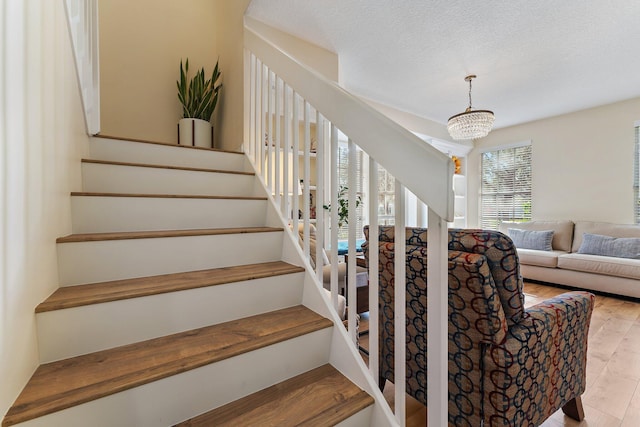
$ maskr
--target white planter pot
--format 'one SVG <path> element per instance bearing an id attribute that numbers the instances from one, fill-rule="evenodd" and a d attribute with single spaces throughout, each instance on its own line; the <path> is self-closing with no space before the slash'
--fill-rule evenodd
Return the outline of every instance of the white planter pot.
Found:
<path id="1" fill-rule="evenodd" d="M 210 122 L 205 120 L 190 118 L 184 118 L 178 121 L 178 143 L 181 145 L 196 146 L 200 147 L 213 148 L 212 141 L 212 126 Z"/>

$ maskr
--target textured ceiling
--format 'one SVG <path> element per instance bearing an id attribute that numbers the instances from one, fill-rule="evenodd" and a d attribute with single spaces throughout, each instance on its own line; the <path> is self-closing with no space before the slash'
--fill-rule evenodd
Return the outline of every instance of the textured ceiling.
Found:
<path id="1" fill-rule="evenodd" d="M 445 124 L 449 116 L 463 111 L 468 106 L 468 85 L 463 79 L 468 73 L 479 76 L 473 83 L 473 108 L 493 110 L 496 116 L 495 128 L 503 127 L 640 96 L 640 0 L 492 0 L 483 2 L 468 0 L 252 0 L 246 15 L 338 53 L 343 87 L 361 96 Z"/>

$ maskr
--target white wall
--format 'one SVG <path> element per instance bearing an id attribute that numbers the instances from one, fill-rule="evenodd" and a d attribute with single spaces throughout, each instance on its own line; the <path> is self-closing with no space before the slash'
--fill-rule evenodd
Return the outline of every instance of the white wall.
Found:
<path id="1" fill-rule="evenodd" d="M 177 143 L 177 122 L 181 114 L 175 83 L 179 75 L 179 63 L 181 58 L 189 57 L 192 68 L 204 66 L 208 75 L 219 57 L 223 86 L 218 106 L 212 120 L 215 130 L 215 147 L 236 150 L 243 144 L 244 91 L 243 18 L 250 0 L 135 0 L 100 0 L 100 12 L 101 134 Z M 258 23 L 267 34 L 288 48 L 302 60 L 313 65 L 322 73 L 337 81 L 337 55 Z"/>
<path id="2" fill-rule="evenodd" d="M 414 132 L 434 138 L 442 140 L 450 141 L 450 137 L 447 131 L 446 125 L 441 124 L 420 116 L 410 113 L 398 110 L 394 108 L 369 99 L 362 99 L 383 114 L 402 126 Z M 454 141 L 452 144 L 456 144 Z"/>
<path id="3" fill-rule="evenodd" d="M 478 196 L 480 188 L 479 174 L 481 149 L 528 140 L 532 140 L 533 204 L 532 215 L 534 219 L 562 219 L 602 221 L 620 223 L 633 223 L 633 191 L 634 122 L 640 119 L 640 98 L 621 102 L 493 131 L 486 137 L 476 142 L 476 146 L 468 158 L 468 227 L 478 226 Z"/>
<path id="4" fill-rule="evenodd" d="M 0 253 L 0 415 L 4 415 L 38 364 L 38 355 L 34 307 L 58 287 L 55 238 L 70 232 L 70 190 L 80 190 L 80 158 L 87 150 L 88 143 L 62 0 L 4 0 L 0 9 L 0 69 L 4 76 L 0 81 L 0 232 L 2 247 Z"/>
<path id="5" fill-rule="evenodd" d="M 219 142 L 216 146 L 225 149 L 238 150 L 243 143 L 244 121 L 244 45 L 243 36 L 244 30 L 243 21 L 244 13 L 251 0 L 216 0 L 215 5 L 217 16 L 216 26 L 218 37 L 218 49 L 221 62 L 227 71 L 224 80 L 224 88 L 216 118 L 219 125 L 215 135 Z"/>
<path id="6" fill-rule="evenodd" d="M 181 116 L 175 81 L 179 78 L 179 59 L 189 57 L 192 69 L 204 67 L 208 76 L 219 58 L 223 86 L 217 107 L 212 119 L 216 147 L 236 150 L 242 145 L 243 119 L 243 17 L 250 0 L 135 0 L 100 0 L 100 10 L 101 134 L 152 140 L 169 143 L 177 143 L 177 122 Z"/>
<path id="7" fill-rule="evenodd" d="M 100 38 L 101 108 L 101 134 L 152 140 L 162 142 L 177 143 L 177 123 L 182 113 L 177 96 L 176 81 L 179 77 L 179 61 L 189 58 L 191 75 L 204 66 L 206 75 L 210 77 L 218 57 L 216 9 L 213 0 L 100 0 L 99 5 Z M 232 72 L 221 57 L 220 65 L 223 75 L 223 82 L 228 79 L 227 74 Z M 224 86 L 220 96 L 228 96 Z"/>
<path id="8" fill-rule="evenodd" d="M 262 22 L 249 17 L 244 17 L 245 22 L 255 31 L 277 46 L 303 64 L 317 71 L 326 78 L 335 82 L 339 81 L 339 66 L 337 54 L 321 47 L 270 26 Z"/>

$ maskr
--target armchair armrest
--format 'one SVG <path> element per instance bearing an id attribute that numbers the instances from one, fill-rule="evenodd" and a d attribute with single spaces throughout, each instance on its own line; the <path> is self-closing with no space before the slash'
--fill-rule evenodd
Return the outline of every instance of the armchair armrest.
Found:
<path id="1" fill-rule="evenodd" d="M 488 346 L 484 357 L 484 394 L 490 404 L 485 404 L 485 420 L 511 420 L 512 424 L 504 425 L 537 425 L 558 409 L 584 392 L 586 384 L 586 360 L 588 331 L 595 297 L 588 292 L 569 292 L 547 300 L 526 310 L 522 320 L 511 327 L 503 344 Z M 537 411 L 530 411 L 530 407 L 537 407 Z"/>

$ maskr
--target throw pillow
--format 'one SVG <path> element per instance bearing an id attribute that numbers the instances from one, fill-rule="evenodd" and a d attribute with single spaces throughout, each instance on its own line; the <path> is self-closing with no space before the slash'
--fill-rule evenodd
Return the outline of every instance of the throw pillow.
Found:
<path id="1" fill-rule="evenodd" d="M 578 251 L 581 254 L 588 254 L 615 257 L 636 259 L 640 259 L 640 238 L 618 238 L 607 236 L 594 234 L 584 233 L 582 243 Z"/>
<path id="2" fill-rule="evenodd" d="M 531 249 L 547 251 L 552 251 L 553 230 L 536 231 L 532 230 L 526 230 L 511 228 L 508 229 L 508 234 L 517 248 L 526 249 Z"/>

